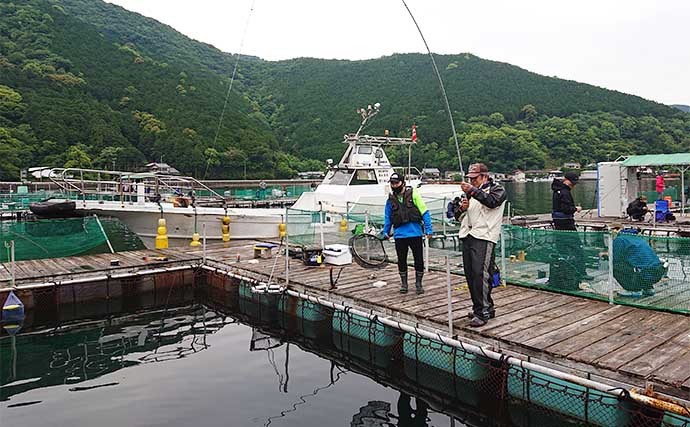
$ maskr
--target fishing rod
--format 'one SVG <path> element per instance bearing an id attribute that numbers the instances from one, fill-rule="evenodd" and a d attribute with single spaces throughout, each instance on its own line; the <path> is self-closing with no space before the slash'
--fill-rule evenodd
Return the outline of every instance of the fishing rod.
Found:
<path id="1" fill-rule="evenodd" d="M 463 177 L 465 175 L 462 163 L 458 139 L 451 110 L 443 82 L 433 55 L 424 36 L 420 27 L 405 0 L 401 0 L 404 6 L 408 12 L 416 27 L 427 50 L 427 52 L 431 60 L 433 68 L 437 77 L 440 89 L 445 103 L 445 107 L 448 115 L 451 126 L 459 163 L 460 172 Z"/>
<path id="2" fill-rule="evenodd" d="M 229 86 L 225 99 L 221 114 L 219 120 L 215 136 L 213 142 L 213 147 L 215 147 L 222 125 L 223 120 L 235 78 L 243 48 L 245 41 L 247 31 L 252 13 L 254 10 L 255 0 L 253 0 L 250 7 L 247 17 L 236 59 L 231 78 Z"/>

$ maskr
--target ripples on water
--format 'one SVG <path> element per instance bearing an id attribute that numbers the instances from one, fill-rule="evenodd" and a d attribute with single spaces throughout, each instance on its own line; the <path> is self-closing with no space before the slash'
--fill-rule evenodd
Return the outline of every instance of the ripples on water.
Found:
<path id="1" fill-rule="evenodd" d="M 144 296 L 136 301 L 110 301 L 94 305 L 64 306 L 56 313 L 31 315 L 31 325 L 14 337 L 3 335 L 0 339 L 0 422 L 4 425 L 27 426 L 141 426 L 145 425 L 188 426 L 374 426 L 451 426 L 451 418 L 442 412 L 455 414 L 455 426 L 519 425 L 523 426 L 564 425 L 562 421 L 516 409 L 509 413 L 494 400 L 479 408 L 453 399 L 407 379 L 400 367 L 379 368 L 338 349 L 328 321 L 304 335 L 304 325 L 294 318 L 237 299 L 236 295 L 223 295 L 220 302 L 203 304 L 188 291 L 167 295 Z M 419 408 L 420 419 L 414 419 L 414 408 Z"/>

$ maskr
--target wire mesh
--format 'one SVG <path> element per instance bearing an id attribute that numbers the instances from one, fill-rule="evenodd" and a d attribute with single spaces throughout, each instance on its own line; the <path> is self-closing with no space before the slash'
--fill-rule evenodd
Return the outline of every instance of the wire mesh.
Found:
<path id="1" fill-rule="evenodd" d="M 635 235 L 627 230 L 618 233 L 598 232 L 581 232 L 534 229 L 505 225 L 503 229 L 505 245 L 506 263 L 505 278 L 511 283 L 611 301 L 616 303 L 681 312 L 690 312 L 690 283 L 687 278 L 690 271 L 690 238 Z M 609 241 L 613 242 L 610 249 Z"/>

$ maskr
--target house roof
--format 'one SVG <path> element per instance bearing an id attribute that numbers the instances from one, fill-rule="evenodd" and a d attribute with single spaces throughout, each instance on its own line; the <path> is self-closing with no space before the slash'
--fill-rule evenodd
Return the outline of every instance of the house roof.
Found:
<path id="1" fill-rule="evenodd" d="M 690 165 L 690 153 L 674 153 L 672 154 L 635 155 L 630 156 L 622 162 L 622 165 L 627 167 L 644 166 L 661 166 L 684 165 Z"/>

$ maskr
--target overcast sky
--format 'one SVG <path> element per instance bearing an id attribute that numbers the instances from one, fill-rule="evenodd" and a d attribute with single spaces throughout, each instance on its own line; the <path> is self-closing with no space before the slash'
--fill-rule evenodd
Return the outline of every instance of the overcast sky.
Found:
<path id="1" fill-rule="evenodd" d="M 470 52 L 483 58 L 510 63 L 540 74 L 578 81 L 637 95 L 666 104 L 690 104 L 690 0 L 581 0 L 575 1 L 541 0 L 407 0 L 433 52 L 440 53 Z M 424 46 L 401 0 L 110 0 L 106 0 L 171 26 L 187 36 L 213 45 L 226 52 L 239 52 L 271 60 L 306 57 L 349 59 L 366 59 L 404 52 L 424 52 Z M 249 23 L 243 47 L 242 34 L 249 17 Z M 248 12 L 253 1 L 255 10 Z"/>

